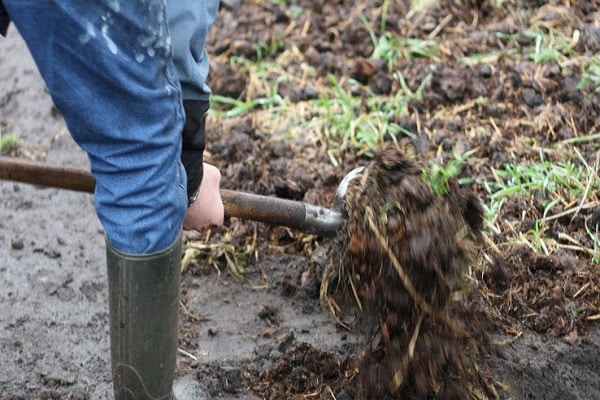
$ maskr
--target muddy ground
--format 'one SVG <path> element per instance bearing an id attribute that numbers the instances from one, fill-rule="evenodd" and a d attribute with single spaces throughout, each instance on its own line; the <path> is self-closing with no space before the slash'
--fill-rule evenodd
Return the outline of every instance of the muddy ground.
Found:
<path id="1" fill-rule="evenodd" d="M 600 52 L 599 2 L 583 1 L 566 8 L 562 3 L 526 2 L 503 13 L 486 2 L 442 2 L 423 14 L 407 12 L 409 3 L 391 2 L 386 14 L 387 28 L 408 37 L 434 38 L 444 46 L 436 70 L 430 71 L 431 60 L 421 57 L 401 61 L 398 67 L 412 91 L 433 71 L 422 100 L 413 102 L 394 121 L 415 135 L 400 138 L 398 143 L 423 161 L 451 156 L 455 150 L 477 149 L 463 175 L 482 180 L 492 180 L 491 167 L 500 168 L 504 162 L 539 157 L 541 151 L 550 161 L 560 161 L 573 154 L 573 147 L 555 145 L 567 139 L 599 133 L 600 95 L 592 89 L 578 89 L 579 72 L 553 62 L 535 64 L 518 50 L 535 44 L 532 38 L 499 39 L 498 31 L 510 36 L 536 22 L 541 29 L 550 27 L 580 34 L 572 49 L 575 55 L 586 56 Z M 216 399 L 291 398 L 358 399 L 353 392 L 352 356 L 361 350 L 362 336 L 337 324 L 319 303 L 320 270 L 325 263 L 329 242 L 286 229 L 230 219 L 222 230 L 188 237 L 187 248 L 191 260 L 183 274 L 179 374 L 197 378 Z M 0 393 L 0 399 L 111 399 L 107 298 L 103 231 L 95 216 L 90 195 L 0 181 Z M 501 399 L 600 399 L 600 329 L 594 317 L 600 313 L 598 268 L 589 255 L 568 247 L 556 248 L 546 257 L 506 243 L 511 233 L 528 231 L 541 208 L 528 199 L 516 197 L 498 216 L 500 230 L 487 232 L 492 244 L 481 251 L 497 258 L 499 271 L 480 260 L 474 267 L 475 302 L 495 321 L 492 337 L 498 345 L 481 365 L 498 384 Z M 262 97 L 261 88 L 240 64 L 228 62 L 236 56 L 257 59 L 257 44 L 262 44 L 263 56 L 284 66 L 292 78 L 279 82 L 279 95 L 295 105 L 317 97 L 330 72 L 342 83 L 352 77 L 380 95 L 396 92 L 398 83 L 384 65 L 368 60 L 373 51 L 372 40 L 360 17 L 364 16 L 377 34 L 382 11 L 380 2 L 321 1 L 301 0 L 286 8 L 274 2 L 225 0 L 208 46 L 213 57 L 211 83 L 215 93 L 248 100 Z M 265 112 L 244 117 L 209 121 L 209 159 L 222 169 L 223 187 L 279 196 L 330 206 L 339 179 L 354 166 L 366 164 L 370 157 L 346 147 L 336 156 L 340 166 L 334 166 L 324 144 L 309 133 L 304 137 L 285 137 L 286 127 L 272 127 Z M 16 156 L 72 166 L 87 167 L 86 155 L 72 142 L 16 30 L 11 26 L 8 38 L 0 40 L 0 129 L 17 134 L 22 142 Z M 592 207 L 581 209 L 574 218 L 557 218 L 551 228 L 589 246 L 583 226 L 598 216 Z M 470 66 L 456 62 L 466 54 L 494 52 L 506 54 L 495 62 Z M 598 142 L 582 141 L 576 147 L 591 166 L 598 155 Z M 484 188 L 474 183 L 469 189 L 485 201 Z M 315 70 L 308 80 L 303 73 L 308 65 Z M 597 193 L 590 193 L 590 204 L 598 206 Z M 210 248 L 197 255 L 192 251 L 205 244 Z M 368 96 L 357 84 L 354 94 Z"/>

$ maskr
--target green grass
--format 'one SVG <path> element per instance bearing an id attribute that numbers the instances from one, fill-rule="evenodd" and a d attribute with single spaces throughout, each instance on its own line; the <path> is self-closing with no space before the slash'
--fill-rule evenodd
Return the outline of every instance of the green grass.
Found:
<path id="1" fill-rule="evenodd" d="M 600 229 L 596 227 L 591 227 L 586 224 L 586 230 L 593 244 L 592 248 L 590 249 L 590 253 L 592 257 L 592 261 L 596 264 L 600 264 Z"/>
<path id="2" fill-rule="evenodd" d="M 462 172 L 463 168 L 469 157 L 473 155 L 478 150 L 474 149 L 461 154 L 454 154 L 445 164 L 436 160 L 430 161 L 428 168 L 422 171 L 422 178 L 430 187 L 434 193 L 441 195 L 445 195 L 449 193 L 449 184 L 450 180 L 458 178 L 460 183 L 464 184 L 469 181 L 459 179 Z"/>
<path id="3" fill-rule="evenodd" d="M 506 44 L 506 49 L 491 51 L 488 53 L 476 53 L 460 58 L 458 61 L 463 64 L 470 66 L 481 64 L 493 64 L 505 58 L 509 59 L 523 55 L 537 64 L 548 63 L 555 63 L 562 65 L 572 60 L 576 55 L 574 48 L 573 38 L 567 36 L 559 30 L 548 30 L 537 27 L 532 27 L 529 29 L 513 33 L 498 32 L 494 34 Z M 520 44 L 523 39 L 531 44 L 527 45 Z"/>
<path id="4" fill-rule="evenodd" d="M 579 89 L 582 89 L 590 87 L 596 92 L 600 92 L 600 55 L 596 55 L 591 58 L 589 62 L 583 71 L 581 80 L 578 86 Z"/>
<path id="5" fill-rule="evenodd" d="M 546 30 L 538 27 L 532 29 L 509 35 L 499 33 L 498 36 L 512 42 L 518 43 L 518 38 L 528 38 L 534 45 L 521 48 L 522 53 L 528 56 L 528 58 L 536 63 L 552 62 L 563 63 L 566 59 L 575 55 L 572 43 L 571 38 L 565 36 L 564 33 L 558 30 Z"/>
<path id="6" fill-rule="evenodd" d="M 549 254 L 551 248 L 563 247 L 588 253 L 595 262 L 600 262 L 599 239 L 595 230 L 586 225 L 586 230 L 593 247 L 583 246 L 580 241 L 565 234 L 559 234 L 557 241 L 556 234 L 549 231 L 552 223 L 560 217 L 573 217 L 584 209 L 592 207 L 597 203 L 597 195 L 600 191 L 600 180 L 598 176 L 600 157 L 597 157 L 594 165 L 589 165 L 584 157 L 574 148 L 575 158 L 569 160 L 557 162 L 546 161 L 541 154 L 539 161 L 507 164 L 501 169 L 493 169 L 494 181 L 483 182 L 489 200 L 485 205 L 486 219 L 497 226 L 496 231 L 507 230 L 502 226 L 504 209 L 511 199 L 520 198 L 523 204 L 529 204 L 529 209 L 522 209 L 523 218 L 533 218 L 534 226 L 526 231 L 514 231 L 512 240 L 525 245 L 538 252 Z M 513 216 L 513 223 L 521 223 L 519 216 Z"/>
<path id="7" fill-rule="evenodd" d="M 370 26 L 368 21 L 363 17 L 361 19 L 366 28 L 369 32 L 373 46 L 372 59 L 385 61 L 389 71 L 393 71 L 396 66 L 401 59 L 409 60 L 420 57 L 429 59 L 434 62 L 439 62 L 439 58 L 437 54 L 440 49 L 436 41 L 414 38 L 406 38 L 400 37 L 388 31 L 384 31 L 385 21 L 382 17 L 381 27 L 382 33 L 378 36 Z"/>
<path id="8" fill-rule="evenodd" d="M 458 179 L 460 184 L 467 185 L 478 183 L 482 185 L 487 195 L 486 201 L 482 204 L 488 225 L 494 233 L 504 232 L 507 237 L 505 242 L 524 245 L 536 252 L 548 255 L 558 248 L 563 248 L 587 254 L 594 263 L 600 263 L 600 236 L 597 228 L 585 223 L 585 232 L 591 245 L 583 245 L 580 238 L 574 238 L 565 233 L 551 232 L 552 224 L 558 219 L 564 217 L 572 218 L 584 210 L 599 206 L 597 194 L 600 193 L 600 153 L 596 154 L 596 162 L 591 166 L 577 148 L 568 148 L 567 153 L 574 154 L 574 158 L 564 161 L 547 161 L 540 152 L 539 160 L 517 162 L 506 164 L 501 168 L 491 168 L 496 180 L 480 182 L 461 176 L 463 169 L 477 152 L 477 148 L 461 154 L 455 154 L 445 163 L 433 159 L 422 173 L 422 180 L 427 183 L 435 193 L 442 195 L 448 194 L 448 182 L 452 179 Z M 520 204 L 529 205 L 529 209 L 521 208 L 522 216 L 504 216 L 505 210 L 511 200 L 516 199 Z M 531 228 L 522 231 L 517 226 L 526 218 L 532 219 L 533 223 Z"/>
<path id="9" fill-rule="evenodd" d="M 253 99 L 245 101 L 231 98 L 214 94 L 215 95 L 211 95 L 211 103 L 221 108 L 225 107 L 226 110 L 222 111 L 213 111 L 221 118 L 233 118 L 238 117 L 247 113 L 254 109 L 272 106 L 278 104 L 278 98 L 269 97 Z"/>
<path id="10" fill-rule="evenodd" d="M 580 199 L 589 193 L 588 183 L 593 184 L 595 172 L 588 166 L 571 160 L 563 162 L 553 162 L 542 160 L 527 164 L 506 164 L 503 169 L 495 169 L 494 173 L 499 179 L 494 182 L 486 182 L 485 185 L 492 209 L 496 211 L 505 200 L 513 196 L 533 195 L 540 192 L 546 199 L 563 199 L 567 204 L 576 199 Z M 545 208 L 550 208 L 554 205 L 554 201 L 549 201 Z M 594 184 L 597 190 L 598 183 Z"/>
<path id="11" fill-rule="evenodd" d="M 0 129 L 0 154 L 6 154 L 15 149 L 19 146 L 19 139 L 15 134 L 11 133 L 7 133 Z"/>
<path id="12" fill-rule="evenodd" d="M 321 140 L 329 146 L 338 147 L 343 143 L 350 143 L 360 152 L 367 155 L 372 155 L 373 151 L 381 146 L 385 140 L 389 139 L 396 143 L 399 135 L 414 136 L 412 132 L 408 131 L 395 122 L 395 117 L 408 114 L 407 105 L 411 99 L 421 100 L 423 91 L 431 78 L 430 74 L 414 92 L 408 88 L 401 73 L 395 75 L 399 88 L 392 96 L 376 96 L 366 88 L 362 88 L 369 93 L 366 99 L 352 95 L 350 89 L 344 88 L 333 75 L 329 75 L 330 87 L 325 90 L 319 99 L 309 102 L 308 107 L 314 108 L 316 117 L 311 120 L 311 125 L 322 131 Z M 356 87 L 357 82 L 347 82 Z"/>

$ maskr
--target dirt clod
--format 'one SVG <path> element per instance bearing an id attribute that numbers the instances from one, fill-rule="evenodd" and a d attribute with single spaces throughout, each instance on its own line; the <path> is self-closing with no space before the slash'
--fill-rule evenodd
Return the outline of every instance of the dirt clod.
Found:
<path id="1" fill-rule="evenodd" d="M 348 219 L 338 248 L 324 277 L 324 302 L 331 304 L 340 293 L 329 292 L 330 287 L 345 286 L 346 305 L 352 296 L 362 311 L 363 326 L 368 335 L 368 343 L 357 367 L 359 371 L 358 392 L 367 399 L 388 398 L 428 398 L 432 396 L 442 399 L 465 398 L 475 390 L 480 390 L 484 379 L 476 372 L 478 334 L 472 328 L 482 326 L 466 311 L 456 312 L 461 305 L 452 299 L 462 289 L 464 273 L 473 256 L 474 246 L 481 232 L 482 209 L 472 197 L 453 184 L 449 193 L 435 194 L 423 178 L 421 165 L 392 146 L 377 153 L 374 161 L 367 166 L 361 176 L 351 182 L 344 204 Z"/>

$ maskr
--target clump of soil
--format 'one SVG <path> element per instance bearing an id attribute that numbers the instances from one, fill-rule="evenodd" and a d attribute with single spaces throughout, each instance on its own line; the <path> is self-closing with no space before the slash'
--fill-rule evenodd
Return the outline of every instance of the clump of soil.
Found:
<path id="1" fill-rule="evenodd" d="M 351 182 L 342 207 L 349 216 L 338 246 L 333 246 L 332 258 L 323 278 L 323 300 L 335 313 L 352 299 L 361 311 L 360 324 L 367 334 L 368 342 L 357 366 L 358 371 L 357 390 L 360 398 L 375 399 L 417 398 L 464 399 L 473 396 L 480 398 L 496 397 L 495 390 L 480 373 L 476 363 L 485 340 L 481 333 L 486 331 L 485 321 L 464 305 L 464 298 L 463 277 L 481 235 L 482 211 L 476 198 L 449 181 L 445 193 L 435 193 L 422 176 L 422 167 L 394 146 L 379 152 L 374 161 L 367 166 L 360 177 Z"/>
<path id="2" fill-rule="evenodd" d="M 340 357 L 333 353 L 321 350 L 305 342 L 301 342 L 289 350 L 264 374 L 251 385 L 251 389 L 262 398 L 272 399 L 306 398 L 306 394 L 312 394 L 311 398 L 320 399 L 332 399 L 332 394 L 338 398 L 344 392 L 344 387 L 349 386 L 356 374 L 353 359 L 347 356 Z"/>

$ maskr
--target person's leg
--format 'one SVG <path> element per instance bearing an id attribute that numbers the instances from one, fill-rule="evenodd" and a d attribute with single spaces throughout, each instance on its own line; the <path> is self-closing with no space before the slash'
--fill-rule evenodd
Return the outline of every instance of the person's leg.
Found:
<path id="1" fill-rule="evenodd" d="M 185 172 L 180 162 L 183 116 L 181 90 L 173 64 L 164 0 L 117 2 L 113 1 L 3 0 L 5 7 L 28 46 L 48 87 L 51 96 L 76 141 L 89 155 L 92 172 L 97 182 L 95 194 L 96 209 L 110 243 L 120 251 L 132 254 L 144 254 L 160 251 L 171 245 L 178 235 L 187 206 Z"/>
<path id="2" fill-rule="evenodd" d="M 97 183 L 95 196 L 96 210 L 106 232 L 109 294 L 112 373 L 116 399 L 171 399 L 176 364 L 179 278 L 181 261 L 181 227 L 187 204 L 185 189 L 185 172 L 180 162 L 182 115 L 180 87 L 172 64 L 170 42 L 163 1 L 155 0 L 120 2 L 23 0 L 3 0 L 9 14 L 28 45 L 57 107 L 63 116 L 74 139 L 87 151 Z"/>

